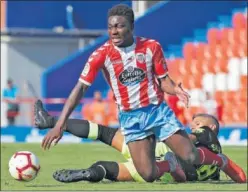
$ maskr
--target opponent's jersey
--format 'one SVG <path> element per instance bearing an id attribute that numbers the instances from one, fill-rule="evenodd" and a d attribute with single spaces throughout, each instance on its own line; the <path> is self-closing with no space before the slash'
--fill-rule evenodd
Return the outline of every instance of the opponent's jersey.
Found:
<path id="1" fill-rule="evenodd" d="M 130 47 L 120 48 L 115 46 L 109 41 L 93 52 L 83 70 L 79 79 L 80 81 L 89 86 L 91 85 L 96 77 L 98 71 L 102 70 L 105 77 L 112 89 L 115 96 L 116 102 L 120 110 L 126 111 L 139 108 L 144 107 L 150 104 L 160 104 L 163 100 L 163 93 L 158 84 L 157 78 L 162 78 L 167 75 L 168 71 L 166 63 L 161 46 L 157 41 L 140 37 L 135 37 L 135 42 Z"/>
<path id="2" fill-rule="evenodd" d="M 196 136 L 197 140 L 196 144 L 194 145 L 197 147 L 201 147 L 201 146 L 205 147 L 214 153 L 219 154 L 217 153 L 222 153 L 222 149 L 217 136 L 209 127 L 205 126 L 201 128 L 196 130 L 191 134 L 194 134 Z M 199 165 L 195 166 L 196 170 L 197 170 L 198 180 L 202 181 L 210 179 L 217 180 L 219 180 L 220 174 L 220 170 L 218 166 L 217 165 L 216 167 L 217 161 L 215 165 Z"/>

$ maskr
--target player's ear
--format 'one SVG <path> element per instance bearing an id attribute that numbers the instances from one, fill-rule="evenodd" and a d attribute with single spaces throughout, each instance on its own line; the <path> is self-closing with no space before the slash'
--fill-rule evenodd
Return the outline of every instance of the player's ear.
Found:
<path id="1" fill-rule="evenodd" d="M 210 129 L 215 132 L 216 128 L 216 125 L 212 124 L 209 126 Z"/>

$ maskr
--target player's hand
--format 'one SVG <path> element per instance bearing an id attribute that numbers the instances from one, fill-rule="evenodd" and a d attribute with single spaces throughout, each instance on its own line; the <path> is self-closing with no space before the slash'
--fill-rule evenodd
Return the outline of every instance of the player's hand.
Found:
<path id="1" fill-rule="evenodd" d="M 175 88 L 175 90 L 176 94 L 179 99 L 179 100 L 183 102 L 188 109 L 189 106 L 189 101 L 190 95 L 182 88 L 182 84 L 180 82 Z"/>
<path id="2" fill-rule="evenodd" d="M 57 144 L 62 137 L 63 135 L 63 131 L 62 126 L 55 125 L 55 127 L 50 130 L 49 131 L 45 137 L 44 138 L 42 142 L 42 147 L 44 150 L 49 149 L 52 143 L 54 142 L 55 146 Z"/>

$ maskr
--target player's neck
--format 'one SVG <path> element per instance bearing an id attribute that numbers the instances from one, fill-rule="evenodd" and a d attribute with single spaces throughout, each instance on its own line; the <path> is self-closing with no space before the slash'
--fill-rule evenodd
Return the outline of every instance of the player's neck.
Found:
<path id="1" fill-rule="evenodd" d="M 124 43 L 124 44 L 120 46 L 120 48 L 124 48 L 132 46 L 135 41 L 133 36 L 128 40 Z"/>

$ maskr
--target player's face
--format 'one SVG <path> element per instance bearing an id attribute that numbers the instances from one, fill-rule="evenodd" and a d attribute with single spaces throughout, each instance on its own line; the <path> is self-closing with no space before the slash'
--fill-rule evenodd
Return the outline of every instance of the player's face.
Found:
<path id="1" fill-rule="evenodd" d="M 110 16 L 108 20 L 108 30 L 109 36 L 114 45 L 120 47 L 130 46 L 133 42 L 133 34 L 132 30 L 133 28 L 130 23 L 125 17 L 121 16 Z"/>
<path id="2" fill-rule="evenodd" d="M 212 119 L 206 118 L 208 117 L 204 117 L 198 116 L 200 117 L 195 117 L 191 123 L 190 129 L 193 131 L 200 128 L 204 126 L 207 126 L 211 128 L 212 129 L 216 128 L 215 127 L 215 126 L 211 120 Z"/>

